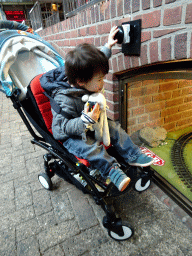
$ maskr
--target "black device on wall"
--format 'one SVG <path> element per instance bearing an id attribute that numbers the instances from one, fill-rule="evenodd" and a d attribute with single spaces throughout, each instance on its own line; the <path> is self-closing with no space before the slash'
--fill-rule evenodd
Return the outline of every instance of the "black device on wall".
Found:
<path id="1" fill-rule="evenodd" d="M 118 44 L 122 44 L 122 53 L 123 53 L 130 56 L 133 55 L 140 55 L 141 41 L 141 19 L 137 20 L 122 23 L 122 26 L 118 26 L 119 30 L 116 35 L 114 39 L 118 39 Z"/>

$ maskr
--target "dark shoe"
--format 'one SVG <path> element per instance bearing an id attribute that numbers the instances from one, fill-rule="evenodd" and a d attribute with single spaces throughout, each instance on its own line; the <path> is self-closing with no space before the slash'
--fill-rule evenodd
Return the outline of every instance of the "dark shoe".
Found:
<path id="1" fill-rule="evenodd" d="M 113 166 L 115 167 L 112 167 L 109 173 L 109 177 L 111 181 L 118 189 L 118 190 L 122 192 L 122 191 L 126 189 L 126 188 L 129 184 L 131 180 L 118 166 Z"/>
<path id="2" fill-rule="evenodd" d="M 144 154 L 141 154 L 138 158 L 133 161 L 129 162 L 128 164 L 132 166 L 138 166 L 143 167 L 150 166 L 152 163 L 153 165 L 154 159 Z"/>

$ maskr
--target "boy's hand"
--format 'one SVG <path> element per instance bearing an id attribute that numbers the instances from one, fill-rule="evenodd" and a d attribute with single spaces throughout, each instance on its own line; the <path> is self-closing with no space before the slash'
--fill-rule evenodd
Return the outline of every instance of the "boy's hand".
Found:
<path id="1" fill-rule="evenodd" d="M 110 50 L 112 47 L 113 46 L 117 43 L 118 40 L 117 39 L 115 40 L 114 38 L 116 34 L 119 30 L 117 26 L 113 26 L 110 32 L 108 37 L 108 41 L 106 45 Z"/>
<path id="2" fill-rule="evenodd" d="M 96 103 L 92 111 L 89 112 L 89 107 L 86 103 L 85 106 L 84 110 L 85 114 L 86 114 L 92 119 L 96 122 L 97 122 L 100 116 L 100 107 L 98 103 Z"/>

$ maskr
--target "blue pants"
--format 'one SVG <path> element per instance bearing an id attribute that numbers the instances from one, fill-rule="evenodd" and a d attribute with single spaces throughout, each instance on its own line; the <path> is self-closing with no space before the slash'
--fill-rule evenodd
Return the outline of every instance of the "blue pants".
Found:
<path id="1" fill-rule="evenodd" d="M 117 163 L 116 159 L 108 154 L 104 146 L 97 141 L 93 138 L 87 136 L 87 140 L 85 141 L 78 137 L 68 138 L 63 144 L 66 149 L 71 153 L 79 158 L 88 160 L 90 164 L 92 169 L 98 169 L 103 177 L 107 177 L 110 170 L 113 165 Z M 108 120 L 109 130 L 111 141 L 111 143 L 122 157 L 123 157 L 126 162 L 134 161 L 141 153 L 139 147 L 134 144 L 129 136 L 121 127 L 119 123 L 112 121 Z"/>

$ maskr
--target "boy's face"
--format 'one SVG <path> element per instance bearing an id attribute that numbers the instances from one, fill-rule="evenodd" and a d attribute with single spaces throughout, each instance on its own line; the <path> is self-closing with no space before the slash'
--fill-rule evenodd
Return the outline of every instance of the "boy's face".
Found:
<path id="1" fill-rule="evenodd" d="M 99 74 L 94 75 L 92 79 L 86 83 L 84 82 L 78 82 L 79 85 L 87 90 L 91 92 L 96 93 L 102 90 L 102 89 L 104 85 L 104 80 L 103 82 L 105 75 L 101 73 L 97 73 Z"/>

